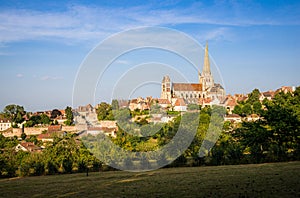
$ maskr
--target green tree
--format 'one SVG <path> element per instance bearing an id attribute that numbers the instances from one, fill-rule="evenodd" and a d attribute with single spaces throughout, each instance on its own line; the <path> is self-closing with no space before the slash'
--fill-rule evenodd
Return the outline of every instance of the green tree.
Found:
<path id="1" fill-rule="evenodd" d="M 246 103 L 242 108 L 242 115 L 245 116 L 252 114 L 252 106 L 248 103 Z"/>
<path id="2" fill-rule="evenodd" d="M 259 90 L 258 89 L 254 89 L 248 96 L 248 98 L 246 102 L 252 105 L 256 102 L 259 102 L 259 99 L 260 95 L 261 95 Z"/>
<path id="3" fill-rule="evenodd" d="M 25 140 L 27 136 L 23 131 L 21 135 L 22 140 Z"/>
<path id="4" fill-rule="evenodd" d="M 191 111 L 192 110 L 200 110 L 201 109 L 199 105 L 197 104 L 188 104 L 187 109 Z"/>
<path id="5" fill-rule="evenodd" d="M 69 126 L 72 125 L 73 121 L 73 115 L 72 108 L 68 106 L 67 106 L 65 110 L 67 121 L 64 123 Z"/>
<path id="6" fill-rule="evenodd" d="M 255 101 L 253 104 L 253 113 L 260 115 L 262 111 L 262 106 L 260 102 L 259 101 Z"/>
<path id="7" fill-rule="evenodd" d="M 114 99 L 112 101 L 111 108 L 112 106 L 112 110 L 119 110 L 119 104 L 118 100 Z"/>
<path id="8" fill-rule="evenodd" d="M 114 118 L 113 119 L 112 109 L 111 105 L 108 104 L 104 102 L 101 102 L 96 111 L 97 113 L 98 120 L 113 120 Z"/>
<path id="9" fill-rule="evenodd" d="M 34 115 L 32 116 L 31 116 L 29 120 L 33 122 L 34 125 L 42 123 L 41 122 L 41 116 L 39 115 Z"/>
<path id="10" fill-rule="evenodd" d="M 23 106 L 16 105 L 14 104 L 10 104 L 12 105 L 7 105 L 4 109 L 3 111 L 6 118 L 10 119 L 12 122 L 17 123 L 22 123 L 24 120 L 23 116 L 27 113 L 25 111 L 23 107 Z"/>
<path id="11" fill-rule="evenodd" d="M 279 160 L 287 160 L 287 154 L 289 150 L 298 150 L 300 142 L 300 120 L 298 119 L 293 107 L 286 106 L 280 103 L 284 101 L 279 102 L 275 100 L 271 105 L 266 106 L 267 110 L 264 112 L 263 116 L 273 134 L 273 143 L 276 144 L 276 150 L 277 148 L 276 154 Z"/>
<path id="12" fill-rule="evenodd" d="M 239 115 L 242 115 L 243 113 L 241 105 L 236 105 L 233 110 L 232 112 Z"/>
<path id="13" fill-rule="evenodd" d="M 43 114 L 41 116 L 41 123 L 45 125 L 49 125 L 51 121 L 49 117 L 47 115 Z"/>
<path id="14" fill-rule="evenodd" d="M 271 142 L 272 132 L 267 129 L 265 125 L 262 121 L 257 121 L 253 122 L 243 122 L 241 127 L 237 129 L 236 130 L 235 137 L 238 137 L 240 142 L 244 147 L 245 148 L 249 148 L 253 162 L 258 163 L 262 162 L 263 156 L 264 151 L 267 151 Z"/>
<path id="15" fill-rule="evenodd" d="M 51 119 L 58 118 L 56 117 L 61 116 L 61 112 L 57 109 L 53 109 L 51 113 Z"/>

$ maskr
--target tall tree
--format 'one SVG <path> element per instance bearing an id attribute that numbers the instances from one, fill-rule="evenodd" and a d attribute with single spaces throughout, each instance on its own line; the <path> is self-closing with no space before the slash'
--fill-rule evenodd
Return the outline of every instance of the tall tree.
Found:
<path id="1" fill-rule="evenodd" d="M 67 125 L 71 125 L 73 122 L 73 115 L 72 108 L 68 106 L 67 106 L 65 110 L 67 120 L 66 123 Z"/>
<path id="2" fill-rule="evenodd" d="M 16 105 L 14 104 L 10 104 L 5 107 L 3 111 L 6 118 L 10 119 L 12 122 L 17 123 L 21 123 L 25 120 L 24 119 L 23 117 L 26 113 L 23 106 Z"/>
<path id="3" fill-rule="evenodd" d="M 114 99 L 113 101 L 112 99 L 112 105 L 111 103 L 112 110 L 119 110 L 119 104 L 118 100 Z"/>
<path id="4" fill-rule="evenodd" d="M 261 92 L 257 89 L 254 89 L 248 96 L 247 104 L 248 103 L 252 105 L 256 102 L 259 101 L 260 93 Z"/>

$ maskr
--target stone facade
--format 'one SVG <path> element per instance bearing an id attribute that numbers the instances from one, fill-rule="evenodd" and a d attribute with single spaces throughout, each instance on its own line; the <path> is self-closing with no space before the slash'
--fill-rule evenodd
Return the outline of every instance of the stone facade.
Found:
<path id="1" fill-rule="evenodd" d="M 194 103 L 195 104 L 200 104 L 201 99 L 209 98 L 213 101 L 223 101 L 225 97 L 225 90 L 221 85 L 214 82 L 214 79 L 210 69 L 210 64 L 208 52 L 208 45 L 206 43 L 203 69 L 202 73 L 198 72 L 199 83 L 173 83 L 169 76 L 164 76 L 162 81 L 161 94 L 161 99 L 167 99 L 170 101 L 174 98 L 182 98 L 188 104 Z"/>

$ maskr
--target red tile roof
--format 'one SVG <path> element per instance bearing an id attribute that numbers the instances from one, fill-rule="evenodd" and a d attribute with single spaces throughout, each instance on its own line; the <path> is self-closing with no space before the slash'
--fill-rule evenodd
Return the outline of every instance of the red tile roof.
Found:
<path id="1" fill-rule="evenodd" d="M 45 139 L 52 139 L 52 135 L 48 133 L 44 134 L 39 134 L 37 137 L 38 140 Z"/>
<path id="2" fill-rule="evenodd" d="M 170 104 L 170 101 L 167 99 L 157 99 L 157 102 L 160 104 Z"/>
<path id="3" fill-rule="evenodd" d="M 29 142 L 21 142 L 20 145 L 24 147 L 26 150 L 30 152 L 39 151 L 42 149 L 34 144 L 35 143 Z"/>
<path id="4" fill-rule="evenodd" d="M 192 83 L 194 84 L 184 83 L 173 83 L 173 89 L 176 91 L 202 91 L 202 84 L 198 84 Z"/>
<path id="5" fill-rule="evenodd" d="M 227 118 L 241 118 L 241 116 L 237 114 L 230 114 L 225 116 Z"/>
<path id="6" fill-rule="evenodd" d="M 174 106 L 186 106 L 186 105 L 183 99 L 181 98 L 177 98 L 177 100 L 175 102 Z"/>
<path id="7" fill-rule="evenodd" d="M 275 94 L 275 92 L 273 91 L 267 91 L 262 93 L 264 97 L 269 97 L 273 98 Z"/>

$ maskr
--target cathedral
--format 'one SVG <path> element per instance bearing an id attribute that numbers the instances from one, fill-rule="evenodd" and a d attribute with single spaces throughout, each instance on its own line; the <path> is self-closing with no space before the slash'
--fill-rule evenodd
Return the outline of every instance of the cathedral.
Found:
<path id="1" fill-rule="evenodd" d="M 204 62 L 203 69 L 202 73 L 198 72 L 199 83 L 173 83 L 168 75 L 163 77 L 161 88 L 161 99 L 167 99 L 171 102 L 175 98 L 182 98 L 186 104 L 200 104 L 202 100 L 208 99 L 213 102 L 217 104 L 221 102 L 225 97 L 225 91 L 223 87 L 219 84 L 215 83 L 210 68 L 210 63 L 208 51 L 208 44 L 206 43 L 204 58 Z"/>

